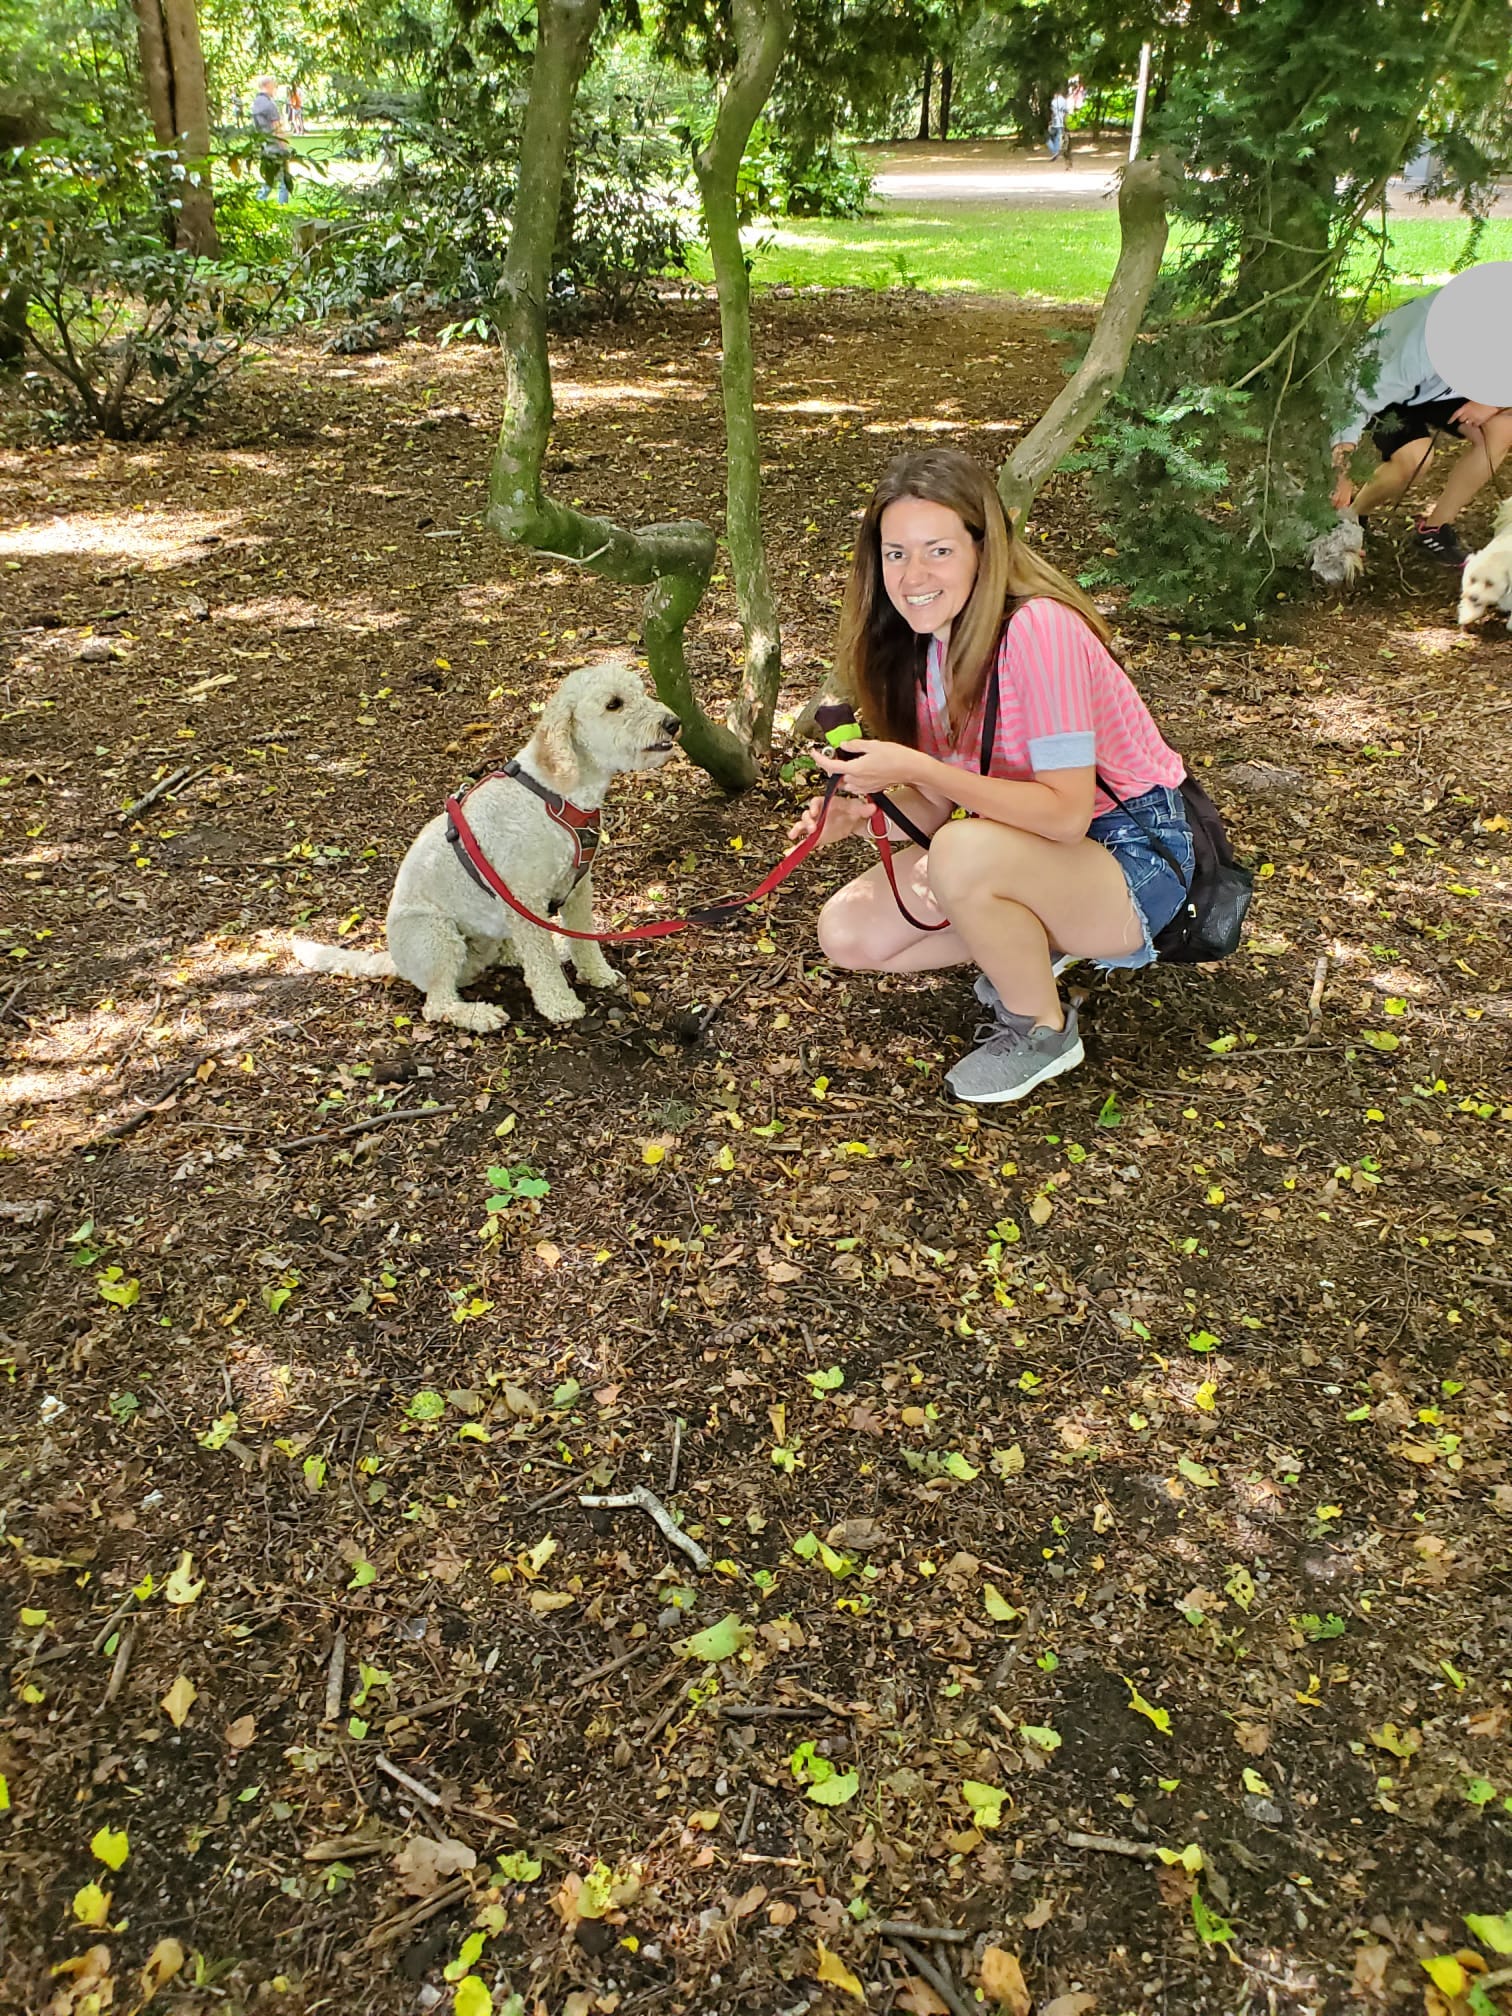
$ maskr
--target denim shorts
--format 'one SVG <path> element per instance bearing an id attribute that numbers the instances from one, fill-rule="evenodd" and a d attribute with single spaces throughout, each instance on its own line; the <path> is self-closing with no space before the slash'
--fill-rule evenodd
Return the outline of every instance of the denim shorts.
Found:
<path id="1" fill-rule="evenodd" d="M 1124 873 L 1143 932 L 1143 946 L 1126 956 L 1097 960 L 1102 968 L 1131 970 L 1145 967 L 1157 958 L 1153 939 L 1177 913 L 1185 899 L 1194 869 L 1193 838 L 1179 790 L 1158 786 L 1127 802 L 1128 810 L 1115 807 L 1093 819 L 1087 834 L 1110 852 Z M 1149 838 L 1152 830 L 1182 865 L 1183 874 L 1180 878 Z"/>

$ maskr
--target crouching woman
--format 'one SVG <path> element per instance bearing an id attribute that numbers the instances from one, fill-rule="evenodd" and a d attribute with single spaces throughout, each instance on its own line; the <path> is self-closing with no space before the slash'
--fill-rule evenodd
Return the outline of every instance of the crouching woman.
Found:
<path id="1" fill-rule="evenodd" d="M 902 913 L 879 862 L 831 897 L 818 919 L 819 946 L 834 964 L 856 970 L 906 974 L 970 963 L 980 969 L 975 992 L 992 1015 L 979 1046 L 952 1069 L 947 1082 L 956 1098 L 988 1104 L 1016 1100 L 1083 1060 L 1075 1009 L 1062 1004 L 1056 976 L 1069 959 L 1093 959 L 1105 967 L 1138 968 L 1154 960 L 1153 938 L 1181 907 L 1192 875 L 1193 841 L 1178 788 L 1185 769 L 1108 647 L 1109 631 L 1083 591 L 1017 539 L 989 475 L 958 450 L 930 449 L 895 460 L 864 513 L 843 606 L 836 672 L 867 733 L 820 763 L 841 777 L 823 842 L 861 832 L 871 811 L 863 795 L 883 791 L 933 840 L 895 856 Z M 817 799 L 792 829 L 795 840 L 813 829 Z M 1180 876 L 1153 843 L 1157 837 L 1183 867 Z"/>

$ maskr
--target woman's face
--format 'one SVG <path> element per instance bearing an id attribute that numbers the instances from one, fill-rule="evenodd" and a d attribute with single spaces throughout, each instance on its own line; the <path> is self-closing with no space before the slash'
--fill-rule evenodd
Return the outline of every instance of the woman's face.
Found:
<path id="1" fill-rule="evenodd" d="M 880 518 L 880 554 L 884 587 L 891 602 L 916 633 L 948 636 L 950 626 L 966 605 L 976 578 L 978 563 L 977 545 L 960 516 L 949 507 L 917 498 L 900 498 L 886 506 Z"/>

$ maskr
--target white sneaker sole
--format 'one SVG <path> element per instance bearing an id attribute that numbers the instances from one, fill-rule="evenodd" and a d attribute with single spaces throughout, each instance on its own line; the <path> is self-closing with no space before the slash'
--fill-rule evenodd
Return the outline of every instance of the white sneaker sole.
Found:
<path id="1" fill-rule="evenodd" d="M 984 1104 L 1011 1103 L 1022 1099 L 1043 1083 L 1080 1065 L 1084 1060 L 1084 1046 L 1079 1036 L 1071 1049 L 1047 1061 L 1037 1073 L 1019 1086 L 998 1092 L 964 1093 L 950 1088 L 952 1097 L 963 1103 Z"/>

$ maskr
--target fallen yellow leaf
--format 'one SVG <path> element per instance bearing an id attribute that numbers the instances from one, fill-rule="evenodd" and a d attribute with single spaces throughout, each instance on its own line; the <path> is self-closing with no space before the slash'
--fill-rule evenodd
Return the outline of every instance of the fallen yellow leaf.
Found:
<path id="1" fill-rule="evenodd" d="M 848 1969 L 838 1957 L 820 1941 L 817 1945 L 818 1961 L 814 1976 L 820 1982 L 834 1986 L 863 2003 L 866 1995 L 858 1977 Z"/>

